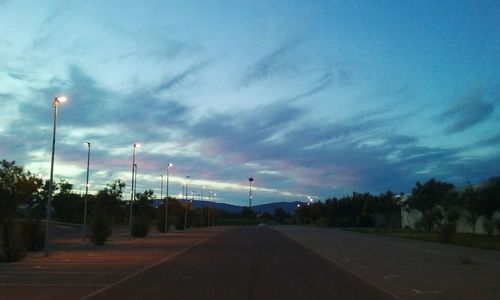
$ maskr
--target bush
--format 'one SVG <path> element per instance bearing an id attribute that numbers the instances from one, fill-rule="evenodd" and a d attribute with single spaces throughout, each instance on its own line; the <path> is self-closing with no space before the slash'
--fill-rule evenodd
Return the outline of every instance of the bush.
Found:
<path id="1" fill-rule="evenodd" d="M 109 218 L 103 213 L 96 213 L 92 221 L 91 228 L 91 235 L 90 237 L 92 242 L 96 245 L 104 245 L 108 238 L 111 234 L 112 230 L 110 222 L 108 220 Z"/>
<path id="2" fill-rule="evenodd" d="M 483 220 L 482 225 L 484 230 L 487 234 L 489 237 L 493 236 L 495 229 L 495 225 L 493 219 L 484 217 Z"/>
<path id="3" fill-rule="evenodd" d="M 20 260 L 26 255 L 26 250 L 21 230 L 20 231 L 19 226 L 11 225 L 13 226 L 3 226 L 1 231 L 2 239 L 2 248 L 0 254 L 0 262 L 12 262 Z"/>
<path id="4" fill-rule="evenodd" d="M 21 223 L 21 231 L 24 238 L 25 246 L 28 251 L 36 251 L 40 250 L 44 247 L 45 241 L 45 230 L 44 226 L 40 223 L 32 220 L 33 219 L 29 219 Z"/>
<path id="5" fill-rule="evenodd" d="M 500 235 L 500 219 L 496 219 L 495 222 L 495 226 L 498 234 L 499 233 Z"/>
<path id="6" fill-rule="evenodd" d="M 326 217 L 321 217 L 317 219 L 315 225 L 321 227 L 327 227 L 329 224 L 329 219 Z"/>
<path id="7" fill-rule="evenodd" d="M 134 237 L 146 237 L 150 229 L 150 218 L 147 216 L 141 215 L 143 216 L 137 216 L 133 221 L 132 229 L 132 233 Z"/>
<path id="8" fill-rule="evenodd" d="M 456 232 L 456 224 L 454 223 L 445 223 L 440 226 L 439 236 L 439 240 L 443 242 L 449 242 L 452 240 L 451 239 Z"/>
<path id="9" fill-rule="evenodd" d="M 375 225 L 375 221 L 367 214 L 361 214 L 356 220 L 356 222 L 357 226 L 362 227 L 374 227 Z"/>

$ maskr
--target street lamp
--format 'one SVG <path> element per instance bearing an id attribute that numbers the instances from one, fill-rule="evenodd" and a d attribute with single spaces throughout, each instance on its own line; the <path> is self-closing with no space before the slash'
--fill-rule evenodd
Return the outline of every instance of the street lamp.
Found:
<path id="1" fill-rule="evenodd" d="M 89 172 L 90 152 L 90 146 L 91 146 L 90 142 L 85 142 L 86 145 L 87 143 L 88 149 L 87 166 L 86 183 L 85 194 L 84 209 L 83 228 L 83 235 L 82 240 L 84 241 L 86 237 L 86 231 L 87 211 L 88 194 L 89 182 Z"/>
<path id="2" fill-rule="evenodd" d="M 252 202 L 252 183 L 254 180 L 253 176 L 248 178 L 249 182 L 249 208 L 251 208 Z"/>
<path id="3" fill-rule="evenodd" d="M 173 165 L 173 163 L 168 163 L 167 168 L 167 180 L 166 191 L 165 210 L 165 233 L 169 232 L 168 231 L 168 206 L 169 188 L 169 170 Z"/>
<path id="4" fill-rule="evenodd" d="M 184 226 L 184 230 L 188 229 L 187 228 L 187 214 L 188 196 L 188 184 L 190 176 L 188 176 L 186 177 L 185 186 L 185 211 Z"/>
<path id="5" fill-rule="evenodd" d="M 57 120 L 58 108 L 59 104 L 64 102 L 68 99 L 64 96 L 54 97 L 53 107 L 54 105 L 54 111 L 53 132 L 52 147 L 51 164 L 50 173 L 48 197 L 47 210 L 46 222 L 45 241 L 45 256 L 47 257 L 49 254 L 49 241 L 50 237 L 49 230 L 49 226 L 51 214 L 51 204 L 53 196 L 52 197 L 53 174 L 54 165 L 55 143 Z"/>
<path id="6" fill-rule="evenodd" d="M 162 195 L 163 191 L 163 177 L 165 176 L 161 175 L 160 174 L 161 180 L 161 186 L 160 195 L 160 199 L 163 199 Z"/>
<path id="7" fill-rule="evenodd" d="M 215 226 L 215 203 L 217 194 L 215 193 L 213 193 L 213 197 L 212 202 L 213 202 L 212 207 L 213 207 L 212 218 L 212 226 Z"/>
<path id="8" fill-rule="evenodd" d="M 129 219 L 129 242 L 132 238 L 132 225 L 133 211 L 134 191 L 135 167 L 136 169 L 135 158 L 136 148 L 140 147 L 140 144 L 134 143 L 133 146 L 133 151 L 132 170 L 131 190 L 130 210 Z"/>
<path id="9" fill-rule="evenodd" d="M 201 202 L 200 211 L 201 211 L 200 216 L 200 227 L 203 227 L 203 219 L 204 201 L 204 194 L 205 186 L 202 186 L 202 189 L 200 197 Z M 207 209 L 207 220 L 209 220 L 210 214 L 209 209 Z"/>

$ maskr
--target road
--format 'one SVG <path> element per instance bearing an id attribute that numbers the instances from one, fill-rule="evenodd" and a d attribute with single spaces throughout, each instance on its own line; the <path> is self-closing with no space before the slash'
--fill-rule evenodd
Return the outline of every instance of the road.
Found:
<path id="1" fill-rule="evenodd" d="M 80 231 L 59 224 L 61 233 L 54 234 L 51 256 L 46 257 L 41 253 L 32 253 L 21 262 L 0 264 L 0 300 L 17 299 L 43 300 L 62 299 L 293 299 L 384 299 L 435 300 L 500 299 L 500 251 L 493 251 L 343 231 L 338 229 L 294 226 L 256 227 L 213 227 L 163 234 L 152 231 L 146 238 L 129 240 L 128 235 L 118 229 L 105 246 L 97 247 L 82 241 Z"/>
<path id="2" fill-rule="evenodd" d="M 152 267 L 127 279 L 102 289 L 85 299 L 236 299 L 359 299 L 393 299 L 390 295 L 327 261 L 311 251 L 274 230 L 263 227 L 248 227 L 229 230 L 186 251 L 174 259 L 163 262 Z"/>

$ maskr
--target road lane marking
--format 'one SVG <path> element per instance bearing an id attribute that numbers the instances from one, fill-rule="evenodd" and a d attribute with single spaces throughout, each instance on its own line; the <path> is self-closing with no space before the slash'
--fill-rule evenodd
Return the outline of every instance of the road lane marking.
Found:
<path id="1" fill-rule="evenodd" d="M 30 284 L 10 283 L 0 283 L 0 287 L 18 287 L 16 286 L 25 287 L 105 287 L 110 285 L 102 284 Z"/>
<path id="2" fill-rule="evenodd" d="M 426 290 L 412 289 L 415 293 L 420 294 L 440 294 L 444 292 L 440 290 Z"/>
<path id="3" fill-rule="evenodd" d="M 389 280 L 395 278 L 399 278 L 402 276 L 398 275 L 394 275 L 390 274 L 392 275 L 385 275 L 381 277 L 387 280 Z"/>
<path id="4" fill-rule="evenodd" d="M 117 281 L 110 285 L 104 287 L 84 297 L 80 298 L 80 300 L 85 300 L 97 295 L 128 280 L 153 268 L 184 253 L 215 237 L 226 231 L 222 231 L 213 236 L 207 238 L 197 242 L 187 247 L 164 258 L 157 262 L 143 268 Z"/>

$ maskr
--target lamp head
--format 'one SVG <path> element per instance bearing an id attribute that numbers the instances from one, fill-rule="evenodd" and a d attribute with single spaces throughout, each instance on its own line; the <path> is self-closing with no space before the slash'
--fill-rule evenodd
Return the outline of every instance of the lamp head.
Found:
<path id="1" fill-rule="evenodd" d="M 65 96 L 57 96 L 59 97 L 55 97 L 54 101 L 60 103 L 58 102 L 62 103 L 67 101 L 67 97 Z"/>

